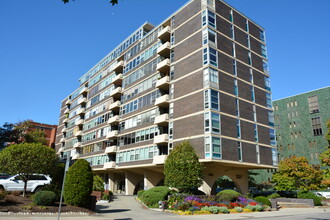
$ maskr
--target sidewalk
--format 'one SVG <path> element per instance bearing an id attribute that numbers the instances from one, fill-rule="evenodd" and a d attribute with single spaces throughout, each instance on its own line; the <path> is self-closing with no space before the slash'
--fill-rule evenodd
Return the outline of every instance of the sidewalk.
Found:
<path id="1" fill-rule="evenodd" d="M 223 220 L 243 219 L 258 218 L 263 219 L 270 218 L 274 218 L 282 216 L 291 216 L 313 214 L 319 213 L 320 214 L 328 213 L 330 218 L 330 208 L 291 208 L 281 209 L 278 211 L 245 213 L 213 215 L 194 215 L 182 216 L 170 213 L 151 210 L 144 208 L 139 202 L 135 200 L 135 196 L 117 196 L 109 203 L 97 203 L 97 214 L 91 216 L 87 215 L 76 215 L 62 214 L 60 219 L 67 220 L 132 220 L 143 220 L 147 219 L 168 220 L 176 220 L 191 219 L 206 220 L 219 219 Z M 57 220 L 57 215 L 0 215 L 0 220 Z"/>

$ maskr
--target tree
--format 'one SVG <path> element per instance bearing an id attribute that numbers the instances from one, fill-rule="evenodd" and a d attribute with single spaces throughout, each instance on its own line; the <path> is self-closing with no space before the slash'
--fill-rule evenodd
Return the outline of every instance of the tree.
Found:
<path id="1" fill-rule="evenodd" d="M 13 129 L 14 129 L 14 125 L 10 123 L 6 122 L 1 128 L 0 126 L 0 150 L 8 145 L 8 143 L 11 143 L 16 141 L 15 137 Z"/>
<path id="2" fill-rule="evenodd" d="M 322 182 L 323 185 L 329 187 L 330 185 L 330 119 L 328 119 L 327 124 L 328 132 L 327 130 L 326 138 L 328 142 L 328 146 L 327 146 L 325 151 L 321 154 L 320 155 L 320 159 L 322 167 L 324 170 L 324 179 Z"/>
<path id="3" fill-rule="evenodd" d="M 110 0 L 110 3 L 113 5 L 118 4 L 118 0 Z M 63 4 L 69 3 L 70 0 L 61 0 L 65 3 Z M 71 0 L 73 1 L 75 0 Z"/>
<path id="4" fill-rule="evenodd" d="M 289 190 L 296 190 L 298 189 L 304 191 L 311 190 L 315 190 L 319 189 L 323 176 L 323 172 L 318 165 L 310 165 L 305 157 L 299 157 L 293 156 L 290 158 L 288 158 L 280 162 L 278 171 L 274 174 L 272 178 L 272 182 L 276 184 L 275 187 L 278 190 L 284 191 Z"/>
<path id="5" fill-rule="evenodd" d="M 19 174 L 19 175 L 24 183 L 24 188 L 23 195 L 25 198 L 26 192 L 27 182 L 32 174 L 36 173 L 41 174 L 51 174 L 53 168 L 58 164 L 58 158 L 54 150 L 46 146 L 36 143 L 24 143 L 22 144 L 15 144 L 11 145 L 0 152 L 0 163 L 1 171 L 12 175 Z"/>
<path id="6" fill-rule="evenodd" d="M 88 207 L 90 200 L 90 194 L 92 193 L 93 181 L 93 175 L 92 170 L 89 164 L 86 160 L 82 159 L 78 159 L 68 170 L 66 176 L 64 190 L 64 199 L 67 204 L 75 206 L 84 207 Z"/>
<path id="7" fill-rule="evenodd" d="M 185 141 L 180 144 L 174 147 L 174 148 L 169 155 L 165 162 L 164 167 L 165 181 L 165 185 L 170 187 L 174 187 L 182 191 L 189 191 L 197 188 L 202 185 L 203 166 L 199 161 L 194 149 L 188 141 Z"/>

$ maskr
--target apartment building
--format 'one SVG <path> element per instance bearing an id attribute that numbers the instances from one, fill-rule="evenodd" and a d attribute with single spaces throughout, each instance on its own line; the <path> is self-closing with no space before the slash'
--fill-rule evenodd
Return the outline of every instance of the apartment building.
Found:
<path id="1" fill-rule="evenodd" d="M 330 120 L 330 87 L 327 87 L 319 89 L 273 101 L 276 134 L 277 146 L 280 161 L 293 155 L 301 157 L 306 157 L 311 164 L 320 165 L 319 155 L 326 150 L 328 143 L 325 136 L 327 133 L 327 121 Z M 275 169 L 269 169 L 266 171 L 260 172 L 258 177 L 255 178 L 259 182 L 264 182 L 271 181 L 272 174 L 275 172 Z"/>
<path id="2" fill-rule="evenodd" d="M 248 189 L 248 169 L 275 169 L 278 161 L 275 139 L 274 125 L 264 29 L 225 2 L 217 0 L 191 0 L 157 26 L 146 22 L 79 79 L 80 85 L 77 89 L 62 101 L 56 144 L 57 153 L 73 160 L 80 158 L 88 160 L 94 172 L 103 176 L 110 190 L 130 195 L 141 189 L 147 189 L 157 185 L 162 185 L 164 180 L 163 166 L 168 154 L 176 145 L 184 140 L 189 140 L 205 167 L 204 174 L 204 183 L 200 189 L 209 194 L 215 193 L 216 179 L 221 176 L 229 176 L 241 192 L 245 193 Z"/>

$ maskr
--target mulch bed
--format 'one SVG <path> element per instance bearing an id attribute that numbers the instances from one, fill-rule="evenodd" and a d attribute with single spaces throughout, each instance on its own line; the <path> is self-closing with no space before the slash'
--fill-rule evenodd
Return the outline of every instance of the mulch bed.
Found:
<path id="1" fill-rule="evenodd" d="M 0 213 L 3 212 L 12 212 L 17 213 L 22 212 L 26 213 L 31 212 L 35 213 L 39 212 L 56 213 L 58 212 L 59 207 L 59 203 L 57 203 L 53 206 L 42 206 L 44 207 L 34 205 L 30 194 L 26 197 L 19 196 L 13 195 L 8 195 L 7 194 L 6 199 L 0 200 Z M 71 206 L 70 206 L 63 203 L 62 202 L 61 213 L 71 212 L 78 213 L 83 213 L 94 214 L 94 212 L 86 208 Z"/>

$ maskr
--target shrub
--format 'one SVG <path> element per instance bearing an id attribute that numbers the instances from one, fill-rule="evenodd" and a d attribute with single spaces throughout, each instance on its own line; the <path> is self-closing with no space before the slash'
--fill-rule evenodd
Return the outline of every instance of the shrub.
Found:
<path id="1" fill-rule="evenodd" d="M 37 192 L 33 197 L 33 201 L 36 205 L 41 206 L 50 206 L 55 204 L 57 197 L 55 193 L 51 191 L 39 191 L 41 192 Z"/>
<path id="2" fill-rule="evenodd" d="M 170 191 L 171 190 L 167 187 L 163 186 L 157 186 L 145 191 L 142 195 L 141 199 L 144 204 L 150 207 L 153 206 L 157 205 L 158 208 L 158 202 L 161 201 L 167 200 L 167 196 L 169 195 Z"/>
<path id="3" fill-rule="evenodd" d="M 64 192 L 64 199 L 67 204 L 75 206 L 86 207 L 88 208 L 90 201 L 90 195 L 92 191 L 93 181 L 93 174 L 91 168 L 89 164 L 86 160 L 82 159 L 78 159 L 69 169 L 66 176 Z"/>
<path id="4" fill-rule="evenodd" d="M 99 191 L 103 192 L 104 190 L 104 184 L 103 180 L 99 175 L 95 175 L 93 178 L 93 186 L 92 190 L 95 191 Z"/>
<path id="5" fill-rule="evenodd" d="M 217 193 L 217 197 L 218 196 L 220 201 L 226 201 L 231 202 L 236 201 L 241 194 L 238 192 L 234 190 L 224 190 Z"/>
<path id="6" fill-rule="evenodd" d="M 146 191 L 144 190 L 140 190 L 137 192 L 137 196 L 140 200 L 142 196 L 142 194 Z"/>
<path id="7" fill-rule="evenodd" d="M 313 199 L 315 207 L 316 206 L 321 206 L 322 204 L 322 199 L 313 193 L 311 192 L 300 192 L 297 197 L 303 199 Z"/>
<path id="8" fill-rule="evenodd" d="M 270 206 L 271 204 L 268 198 L 263 196 L 259 196 L 253 199 L 257 202 L 260 203 L 262 203 L 264 205 Z"/>
<path id="9" fill-rule="evenodd" d="M 252 211 L 263 211 L 264 210 L 263 206 L 259 205 L 251 206 L 253 205 L 249 205 L 247 206 L 243 209 L 248 209 Z"/>
<path id="10" fill-rule="evenodd" d="M 229 213 L 228 208 L 226 207 L 210 206 L 208 207 L 209 206 L 206 206 L 200 209 L 203 211 L 207 211 L 214 214 L 223 213 Z"/>
<path id="11" fill-rule="evenodd" d="M 280 197 L 281 196 L 277 193 L 274 193 L 270 195 L 269 194 L 268 199 L 275 199 Z"/>
<path id="12" fill-rule="evenodd" d="M 235 211 L 239 212 L 243 212 L 243 208 L 238 206 L 234 208 L 235 210 Z"/>
<path id="13" fill-rule="evenodd" d="M 112 191 L 107 191 L 102 194 L 102 198 L 100 199 L 105 200 L 110 200 L 112 195 L 113 195 Z"/>
<path id="14" fill-rule="evenodd" d="M 8 193 L 6 191 L 2 190 L 0 190 L 0 200 L 4 199 Z"/>

